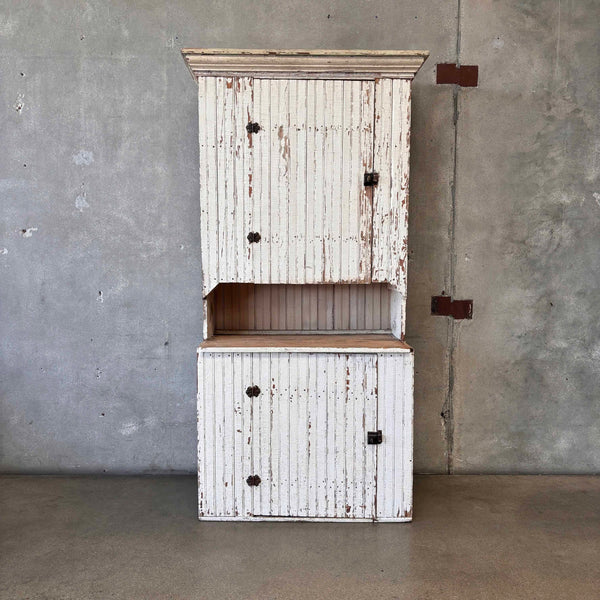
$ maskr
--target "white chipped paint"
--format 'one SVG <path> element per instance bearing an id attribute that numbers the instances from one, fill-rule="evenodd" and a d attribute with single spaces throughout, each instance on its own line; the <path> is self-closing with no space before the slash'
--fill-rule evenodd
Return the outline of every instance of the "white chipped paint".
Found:
<path id="1" fill-rule="evenodd" d="M 34 227 L 30 228 L 25 228 L 20 231 L 21 235 L 25 238 L 29 238 L 32 237 L 33 233 L 38 231 L 38 227 Z"/>
<path id="2" fill-rule="evenodd" d="M 593 195 L 594 200 L 595 200 L 599 207 L 600 207 L 600 193 L 596 192 L 594 192 Z"/>
<path id="3" fill-rule="evenodd" d="M 84 192 L 79 193 L 75 199 L 75 207 L 81 212 L 85 211 L 83 210 L 90 207 L 86 199 L 86 192 L 82 191 Z"/>
<path id="4" fill-rule="evenodd" d="M 72 158 L 73 163 L 79 166 L 88 166 L 94 162 L 94 155 L 92 151 L 86 150 L 81 150 L 73 155 Z"/>
<path id="5" fill-rule="evenodd" d="M 9 252 L 7 248 L 3 247 L 1 248 L 0 249 L 0 255 L 5 255 Z"/>

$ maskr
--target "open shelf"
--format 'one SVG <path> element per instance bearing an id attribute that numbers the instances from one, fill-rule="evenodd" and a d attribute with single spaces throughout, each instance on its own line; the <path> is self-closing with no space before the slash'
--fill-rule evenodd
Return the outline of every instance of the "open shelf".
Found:
<path id="1" fill-rule="evenodd" d="M 202 343 L 198 352 L 311 352 L 323 352 L 362 353 L 395 352 L 408 353 L 412 352 L 412 348 L 402 341 L 389 334 L 321 334 L 308 333 L 292 335 L 264 334 L 243 334 L 215 335 Z"/>
<path id="2" fill-rule="evenodd" d="M 275 335 L 306 334 L 384 334 L 393 333 L 397 338 L 401 337 L 404 302 L 402 294 L 393 290 L 386 284 L 377 283 L 365 284 L 307 284 L 303 285 L 228 283 L 221 283 L 205 299 L 205 319 L 204 338 L 208 339 L 215 335 L 227 334 L 242 335 L 265 334 Z"/>

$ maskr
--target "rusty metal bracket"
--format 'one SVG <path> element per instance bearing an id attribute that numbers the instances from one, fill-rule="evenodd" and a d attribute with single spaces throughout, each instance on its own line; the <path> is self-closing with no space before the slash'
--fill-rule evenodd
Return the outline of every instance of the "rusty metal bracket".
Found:
<path id="1" fill-rule="evenodd" d="M 457 320 L 464 319 L 472 319 L 473 311 L 473 299 L 463 300 L 454 300 L 449 296 L 441 295 L 443 296 L 434 296 L 431 300 L 431 315 L 450 316 Z"/>
<path id="2" fill-rule="evenodd" d="M 459 66 L 454 63 L 444 63 L 436 65 L 436 84 L 454 84 L 463 87 L 477 87 L 478 83 L 478 65 L 461 65 Z"/>

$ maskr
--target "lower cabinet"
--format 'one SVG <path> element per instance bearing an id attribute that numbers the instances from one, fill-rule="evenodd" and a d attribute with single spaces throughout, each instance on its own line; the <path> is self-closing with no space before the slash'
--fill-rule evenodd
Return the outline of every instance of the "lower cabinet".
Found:
<path id="1" fill-rule="evenodd" d="M 408 521 L 412 515 L 413 352 L 393 353 L 277 352 L 219 352 L 200 350 L 198 362 L 198 458 L 199 518 L 210 520 L 353 520 Z"/>

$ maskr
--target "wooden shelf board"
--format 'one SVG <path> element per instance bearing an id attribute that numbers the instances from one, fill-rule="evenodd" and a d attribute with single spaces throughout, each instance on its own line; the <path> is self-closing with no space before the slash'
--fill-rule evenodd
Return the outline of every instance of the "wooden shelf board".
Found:
<path id="1" fill-rule="evenodd" d="M 390 334 L 344 334 L 340 335 L 328 334 L 270 335 L 271 334 L 245 335 L 227 334 L 229 335 L 216 335 L 204 341 L 199 348 L 199 352 L 328 352 L 359 353 L 395 352 L 406 353 L 412 352 L 412 348 L 402 341 L 397 339 Z"/>

